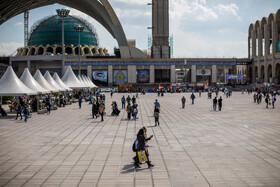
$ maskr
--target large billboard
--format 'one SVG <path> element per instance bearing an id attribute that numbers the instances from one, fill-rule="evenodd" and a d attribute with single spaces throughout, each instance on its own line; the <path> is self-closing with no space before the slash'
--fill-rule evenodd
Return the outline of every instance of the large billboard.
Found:
<path id="1" fill-rule="evenodd" d="M 95 80 L 103 82 L 107 82 L 107 73 L 108 75 L 107 70 L 99 70 L 97 71 L 93 71 L 93 80 Z"/>
<path id="2" fill-rule="evenodd" d="M 149 70 L 137 70 L 137 83 L 149 83 Z"/>
<path id="3" fill-rule="evenodd" d="M 114 85 L 127 84 L 127 70 L 114 70 L 114 74 L 112 75 L 114 75 L 114 79 L 113 83 Z"/>
<path id="4" fill-rule="evenodd" d="M 226 77 L 226 79 L 244 79 L 244 75 L 233 75 L 227 74 Z"/>

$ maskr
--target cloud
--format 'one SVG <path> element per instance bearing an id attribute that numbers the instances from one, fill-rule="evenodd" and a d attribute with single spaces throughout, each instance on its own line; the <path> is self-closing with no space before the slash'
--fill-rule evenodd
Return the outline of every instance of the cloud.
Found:
<path id="1" fill-rule="evenodd" d="M 114 1 L 120 3 L 125 4 L 140 5 L 147 5 L 145 4 L 150 3 L 153 1 L 151 0 L 116 0 Z"/>
<path id="2" fill-rule="evenodd" d="M 0 43 L 0 55 L 4 55 L 8 56 L 12 54 L 15 54 L 17 49 L 18 48 L 23 46 L 23 43 L 13 42 L 4 42 Z"/>
<path id="3" fill-rule="evenodd" d="M 140 11 L 136 9 L 125 9 L 115 8 L 115 11 L 118 17 L 121 18 L 137 18 L 145 16 L 147 17 L 151 17 L 152 15 L 151 11 Z"/>
<path id="4" fill-rule="evenodd" d="M 19 26 L 23 25 L 23 22 L 20 21 L 14 24 L 15 26 Z"/>
<path id="5" fill-rule="evenodd" d="M 183 0 L 172 0 L 174 1 L 170 1 L 170 15 L 171 19 L 180 19 L 184 17 L 192 17 L 192 19 L 195 19 L 199 21 L 205 21 L 214 20 L 218 18 L 218 16 L 213 9 L 207 6 L 206 0 L 197 1 L 199 0 L 197 0 L 190 2 Z"/>
<path id="6" fill-rule="evenodd" d="M 241 21 L 241 17 L 238 15 L 239 7 L 235 4 L 231 3 L 233 4 L 222 5 L 224 4 L 218 4 L 217 7 L 214 8 L 216 9 L 222 14 L 231 14 L 235 16 L 235 18 L 236 16 L 238 20 Z"/>

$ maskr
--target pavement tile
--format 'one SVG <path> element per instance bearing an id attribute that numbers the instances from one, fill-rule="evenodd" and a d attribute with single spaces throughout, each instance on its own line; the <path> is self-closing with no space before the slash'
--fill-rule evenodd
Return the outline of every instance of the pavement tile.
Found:
<path id="1" fill-rule="evenodd" d="M 81 110 L 76 103 L 51 112 L 49 116 L 33 114 L 31 119 L 26 123 L 9 119 L 0 119 L 0 186 L 54 186 L 161 186 L 279 186 L 280 182 L 280 120 L 279 116 L 280 106 L 278 95 L 275 109 L 266 109 L 264 102 L 258 105 L 252 102 L 252 95 L 242 94 L 238 92 L 234 92 L 232 97 L 226 98 L 223 94 L 223 109 L 219 112 L 212 112 L 212 100 L 207 99 L 206 93 L 196 99 L 194 106 L 188 101 L 185 109 L 181 109 L 180 99 L 183 95 L 187 98 L 191 97 L 189 93 L 167 94 L 163 97 L 158 97 L 154 94 L 139 95 L 137 102 L 139 106 L 139 120 L 126 120 L 126 112 L 122 108 L 119 117 L 110 116 L 111 110 L 110 104 L 114 99 L 120 106 L 120 99 L 124 94 L 114 94 L 113 99 L 106 93 L 106 110 L 105 121 L 100 124 L 100 119 L 91 119 L 91 106 L 84 102 Z M 138 131 L 143 126 L 147 126 L 148 134 L 155 135 L 149 143 L 149 149 L 150 159 L 155 167 L 149 170 L 146 164 L 141 165 L 141 169 L 134 170 L 132 157 L 134 157 L 131 147 Z M 161 105 L 160 126 L 154 127 L 153 108 L 154 99 L 158 99 Z"/>

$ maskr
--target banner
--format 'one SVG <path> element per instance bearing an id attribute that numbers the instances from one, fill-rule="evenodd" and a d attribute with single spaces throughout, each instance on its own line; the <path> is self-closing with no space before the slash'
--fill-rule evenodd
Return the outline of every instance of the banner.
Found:
<path id="1" fill-rule="evenodd" d="M 137 83 L 149 83 L 149 70 L 137 70 Z"/>
<path id="2" fill-rule="evenodd" d="M 100 70 L 98 71 L 93 71 L 93 80 L 97 80 L 103 82 L 107 82 L 107 70 Z"/>
<path id="3" fill-rule="evenodd" d="M 114 70 L 114 79 L 113 84 L 116 85 L 123 84 L 127 84 L 127 70 Z"/>
<path id="4" fill-rule="evenodd" d="M 196 75 L 201 76 L 210 76 L 211 74 L 211 70 L 209 69 L 197 69 L 196 74 Z"/>
<path id="5" fill-rule="evenodd" d="M 226 77 L 226 79 L 244 79 L 244 75 L 231 75 L 227 74 Z"/>

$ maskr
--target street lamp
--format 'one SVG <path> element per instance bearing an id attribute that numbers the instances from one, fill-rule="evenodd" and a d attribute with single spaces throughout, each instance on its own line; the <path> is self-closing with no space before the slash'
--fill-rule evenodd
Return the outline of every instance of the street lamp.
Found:
<path id="1" fill-rule="evenodd" d="M 79 25 L 74 27 L 76 32 L 78 32 L 79 34 L 79 45 L 78 43 L 79 51 L 79 68 L 78 73 L 80 77 L 81 75 L 81 62 L 80 47 L 80 34 L 82 31 L 83 33 L 84 27 Z"/>
<path id="2" fill-rule="evenodd" d="M 58 16 L 62 18 L 62 77 L 64 73 L 64 58 L 65 54 L 64 39 L 64 17 L 67 17 L 70 11 L 71 10 L 63 9 L 57 9 L 56 11 Z"/>

